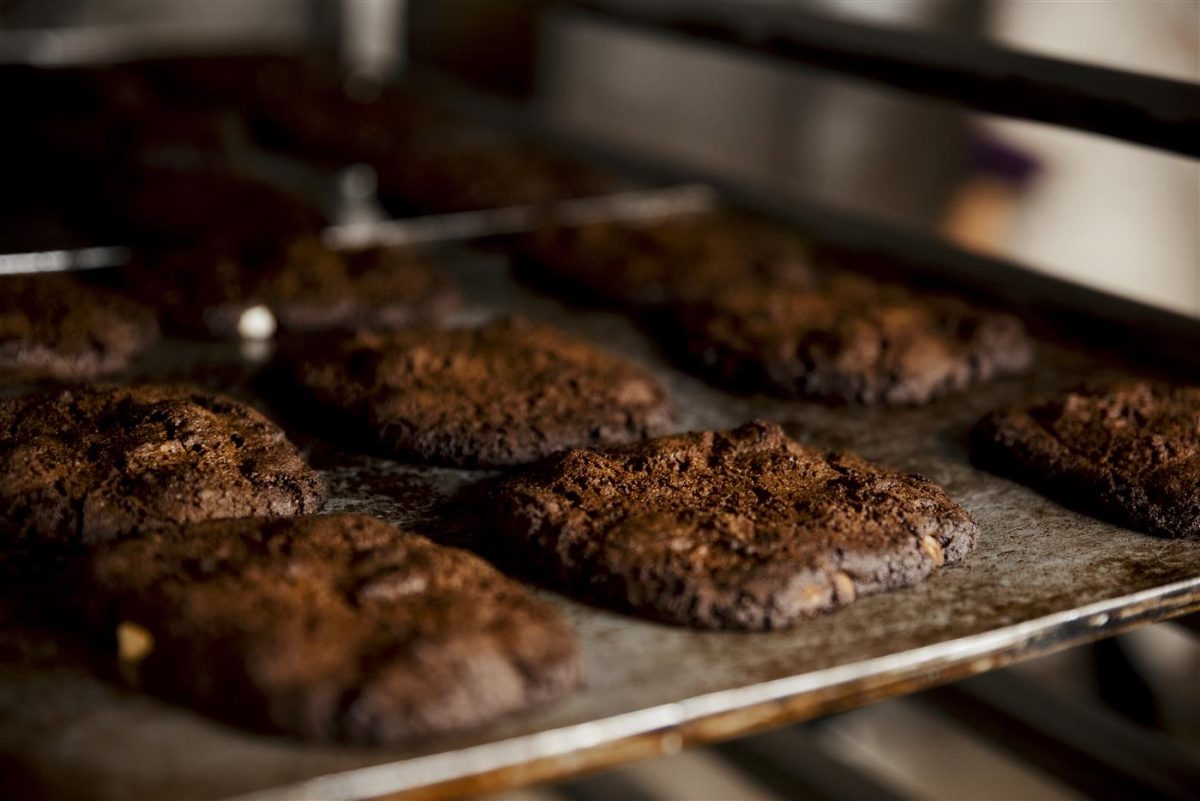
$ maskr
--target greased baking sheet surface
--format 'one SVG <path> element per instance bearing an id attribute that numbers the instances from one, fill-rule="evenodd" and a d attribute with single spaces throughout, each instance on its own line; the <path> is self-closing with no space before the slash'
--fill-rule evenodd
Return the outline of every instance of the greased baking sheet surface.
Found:
<path id="1" fill-rule="evenodd" d="M 1042 341 L 1032 374 L 1003 381 L 919 408 L 882 409 L 842 407 L 729 395 L 672 368 L 633 323 L 618 314 L 572 307 L 518 286 L 501 256 L 454 252 L 445 261 L 471 300 L 462 324 L 510 311 L 545 320 L 652 367 L 665 383 L 677 408 L 679 430 L 727 428 L 753 418 L 776 420 L 801 442 L 855 451 L 871 459 L 930 477 L 973 514 L 982 531 L 977 549 L 963 562 L 944 569 L 920 586 L 865 598 L 787 631 L 751 634 L 690 631 L 596 610 L 539 590 L 566 613 L 579 631 L 588 675 L 587 688 L 556 706 L 507 720 L 470 736 L 433 740 L 408 749 L 346 748 L 250 734 L 120 687 L 80 642 L 30 621 L 39 588 L 7 578 L 0 597 L 0 773 L 13 797 L 211 799 L 257 792 L 279 799 L 369 797 L 442 783 L 441 792 L 489 789 L 606 764 L 918 687 L 1074 642 L 1103 631 L 1200 606 L 1200 542 L 1155 539 L 1077 514 L 1027 489 L 969 466 L 965 440 L 970 425 L 989 409 L 1086 380 L 1138 374 L 1132 363 Z M 431 525 L 436 505 L 465 485 L 493 473 L 423 467 L 355 454 L 298 434 L 330 485 L 329 511 L 364 512 L 420 529 Z M 138 367 L 138 379 L 189 381 L 256 401 L 252 379 L 271 345 L 167 341 Z"/>

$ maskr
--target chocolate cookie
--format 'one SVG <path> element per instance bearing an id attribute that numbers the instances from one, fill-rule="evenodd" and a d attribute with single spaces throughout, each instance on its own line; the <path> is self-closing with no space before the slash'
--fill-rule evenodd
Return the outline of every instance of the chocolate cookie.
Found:
<path id="1" fill-rule="evenodd" d="M 918 296 L 900 288 L 849 275 L 837 275 L 818 291 L 748 289 L 731 292 L 716 302 L 682 305 L 660 319 L 658 331 L 664 343 L 684 362 L 727 388 L 769 392 L 782 396 L 870 404 L 918 404 L 1004 375 L 1022 372 L 1031 364 L 1034 349 L 1022 323 L 1012 316 L 978 310 L 954 298 Z"/>
<path id="2" fill-rule="evenodd" d="M 350 97 L 345 88 L 354 88 L 354 79 L 328 82 L 328 73 L 315 79 L 309 70 L 301 77 L 301 89 L 296 92 L 294 76 L 289 87 L 263 92 L 249 111 L 257 137 L 266 147 L 294 154 L 307 160 L 341 167 L 355 163 L 371 164 L 383 177 L 406 172 L 411 162 L 432 147 L 443 147 L 464 126 L 471 125 L 455 113 L 430 103 L 402 86 L 377 87 L 379 93 L 366 86 L 368 97 Z"/>
<path id="3" fill-rule="evenodd" d="M 316 511 L 324 499 L 322 479 L 308 467 L 282 431 L 255 410 L 229 398 L 182 387 L 144 386 L 97 386 L 0 399 L 0 541 L 10 545 L 92 546 L 149 527 L 245 515 L 284 516 Z"/>
<path id="4" fill-rule="evenodd" d="M 167 167 L 152 169 L 140 167 L 114 171 L 107 188 L 108 201 L 112 208 L 114 223 L 138 244 L 191 243 L 216 237 L 229 241 L 281 240 L 320 230 L 325 222 L 324 215 L 308 201 L 275 185 L 243 176 L 230 170 L 212 165 L 194 169 Z"/>
<path id="5" fill-rule="evenodd" d="M 859 596 L 920 582 L 943 563 L 962 559 L 974 545 L 978 529 L 968 514 L 928 480 L 874 465 L 854 455 L 822 451 L 795 443 L 775 424 L 755 421 L 730 432 L 686 434 L 607 450 L 568 450 L 504 480 L 492 491 L 485 515 L 503 539 L 565 591 L 584 600 L 672 623 L 708 628 L 773 629 L 788 626 L 805 617 L 849 603 Z"/>
<path id="6" fill-rule="evenodd" d="M 1110 521 L 1162 537 L 1200 536 L 1200 387 L 1175 388 L 1143 382 L 1131 382 L 1070 392 L 1023 406 L 993 412 L 978 423 L 971 436 L 971 458 L 977 465 L 1028 485 L 1069 506 Z"/>
<path id="7" fill-rule="evenodd" d="M 672 420 L 665 392 L 645 370 L 548 326 L 519 320 L 508 320 L 473 329 L 441 331 L 422 328 L 358 335 L 325 352 L 304 357 L 294 365 L 294 376 L 320 407 L 339 411 L 355 431 L 392 455 L 454 466 L 502 466 L 528 462 L 565 447 L 630 441 L 663 432 Z"/>
<path id="8" fill-rule="evenodd" d="M 615 305 L 642 307 L 681 301 L 704 301 L 719 298 L 735 287 L 810 288 L 816 282 L 806 241 L 783 228 L 731 212 L 678 216 L 647 224 L 604 222 L 573 226 L 548 227 L 520 239 L 518 266 L 523 275 L 535 281 Z"/>
<path id="9" fill-rule="evenodd" d="M 417 146 L 402 157 L 377 165 L 381 193 L 412 208 L 430 212 L 454 212 L 523 205 L 537 205 L 565 199 L 607 194 L 622 188 L 623 184 L 613 175 L 564 154 L 528 142 L 507 139 L 493 132 L 445 130 L 447 142 Z"/>
<path id="10" fill-rule="evenodd" d="M 268 96 L 285 95 L 290 91 L 304 95 L 315 78 L 334 85 L 344 77 L 334 61 L 320 56 L 260 52 L 151 57 L 127 63 L 125 69 L 137 75 L 149 86 L 160 101 L 174 101 L 194 107 L 199 104 L 225 104 L 241 109 L 252 109 Z"/>
<path id="11" fill-rule="evenodd" d="M 341 514 L 270 521 L 256 518 L 211 521 L 173 530 L 157 530 L 98 553 L 90 561 L 86 583 L 91 619 L 102 631 L 115 632 L 127 674 L 148 689 L 239 725 L 309 738 L 371 744 L 393 743 L 475 728 L 500 717 L 557 699 L 582 683 L 582 664 L 572 629 L 555 610 L 473 554 L 440 546 L 371 517 Z"/>
<path id="12" fill-rule="evenodd" d="M 210 243 L 167 253 L 134 273 L 144 295 L 155 298 L 167 327 L 184 334 L 235 337 L 243 332 L 243 314 L 255 307 L 266 307 L 282 331 L 299 332 L 326 330 L 389 329 L 411 324 L 438 322 L 462 303 L 458 289 L 415 252 L 397 248 L 378 248 L 355 252 L 336 252 L 324 247 L 316 237 L 305 236 L 285 242 Z"/>
<path id="13" fill-rule="evenodd" d="M 0 372 L 20 380 L 47 378 L 62 380 L 87 379 L 120 371 L 159 337 L 154 313 L 135 302 L 108 291 L 63 276 L 49 275 L 0 277 Z"/>

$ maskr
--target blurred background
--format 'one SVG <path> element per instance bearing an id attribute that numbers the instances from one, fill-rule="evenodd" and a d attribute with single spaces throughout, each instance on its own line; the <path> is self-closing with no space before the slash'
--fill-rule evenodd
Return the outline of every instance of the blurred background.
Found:
<path id="1" fill-rule="evenodd" d="M 1200 316 L 1200 166 L 1194 161 L 1097 136 L 1030 123 L 994 119 L 843 78 L 770 64 L 697 45 L 630 31 L 536 0 L 0 0 L 0 59 L 50 65 L 185 52 L 289 50 L 307 46 L 336 51 L 361 87 L 404 73 L 428 73 L 533 107 L 558 127 L 599 141 L 906 226 L 937 232 L 974 250 L 1002 255 L 1044 272 L 1183 314 Z M 974 799 L 1128 797 L 1108 769 L 1165 776 L 1157 755 L 1200 754 L 1200 649 L 1193 620 L 1167 624 L 920 695 L 874 705 L 834 717 L 504 798 L 969 798 Z M 1196 0 L 796 0 L 777 4 L 882 25 L 945 31 L 1046 54 L 1195 82 L 1200 81 L 1200 2 Z"/>
<path id="2" fill-rule="evenodd" d="M 982 116 L 855 81 L 771 64 L 697 45 L 630 31 L 535 0 L 0 0 L 0 20 L 10 58 L 18 52 L 42 62 L 176 51 L 304 46 L 337 47 L 350 64 L 367 76 L 436 69 L 479 87 L 534 102 L 556 125 L 604 141 L 882 218 L 938 231 L 975 249 L 1002 254 L 1051 274 L 1185 314 L 1200 315 L 1200 167 L 1187 159 L 1088 134 Z M 1180 0 L 784 0 L 775 4 L 887 26 L 906 26 L 990 39 L 1030 51 L 1183 80 L 1200 81 L 1200 1 Z"/>

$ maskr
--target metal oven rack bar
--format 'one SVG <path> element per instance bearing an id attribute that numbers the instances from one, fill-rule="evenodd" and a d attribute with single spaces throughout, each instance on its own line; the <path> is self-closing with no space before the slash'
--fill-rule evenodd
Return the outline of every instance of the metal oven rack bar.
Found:
<path id="1" fill-rule="evenodd" d="M 870 80 L 893 88 L 945 100 L 976 110 L 1090 131 L 1195 157 L 1200 156 L 1200 85 L 1020 52 L 983 41 L 913 30 L 889 29 L 842 21 L 758 0 L 739 2 L 638 3 L 615 0 L 593 0 L 577 4 L 580 10 L 615 23 L 664 35 L 697 41 L 753 55 Z"/>

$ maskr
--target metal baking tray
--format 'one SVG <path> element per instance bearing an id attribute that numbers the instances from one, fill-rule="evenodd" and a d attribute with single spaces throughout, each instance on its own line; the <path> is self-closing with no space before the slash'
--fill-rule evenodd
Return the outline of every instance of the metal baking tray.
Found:
<path id="1" fill-rule="evenodd" d="M 978 547 L 963 563 L 946 568 L 920 586 L 875 596 L 781 632 L 748 634 L 689 631 L 599 610 L 539 590 L 574 622 L 582 643 L 589 685 L 577 695 L 546 709 L 511 718 L 474 734 L 390 749 L 347 748 L 252 734 L 122 688 L 79 640 L 38 620 L 38 577 L 8 572 L 0 587 L 0 772 L 9 795 L 52 798 L 293 799 L 438 798 L 508 788 L 646 757 L 915 691 L 1200 608 L 1200 541 L 1155 539 L 1074 513 L 1021 486 L 973 468 L 967 461 L 966 433 L 987 409 L 1088 380 L 1149 373 L 1145 356 L 1084 347 L 1051 320 L 1030 321 L 1042 332 L 1036 368 L 1027 376 L 1002 381 L 918 408 L 839 407 L 728 394 L 673 368 L 628 317 L 572 306 L 518 285 L 497 253 L 449 248 L 439 254 L 470 300 L 460 323 L 513 312 L 548 321 L 647 365 L 664 381 L 677 408 L 679 429 L 727 428 L 754 417 L 776 420 L 802 442 L 853 450 L 871 459 L 929 476 L 972 513 L 982 529 Z M 436 534 L 438 505 L 463 486 L 495 473 L 415 466 L 355 453 L 294 432 L 330 485 L 329 511 L 361 511 Z M 164 341 L 136 369 L 133 380 L 189 381 L 259 402 L 253 378 L 270 354 L 271 344 Z M 1116 332 L 1141 320 L 1114 316 L 1107 321 Z M 1152 376 L 1188 380 L 1182 367 Z M 1200 320 L 1183 332 L 1200 344 Z M 1080 289 L 1076 306 L 1092 297 Z"/>

